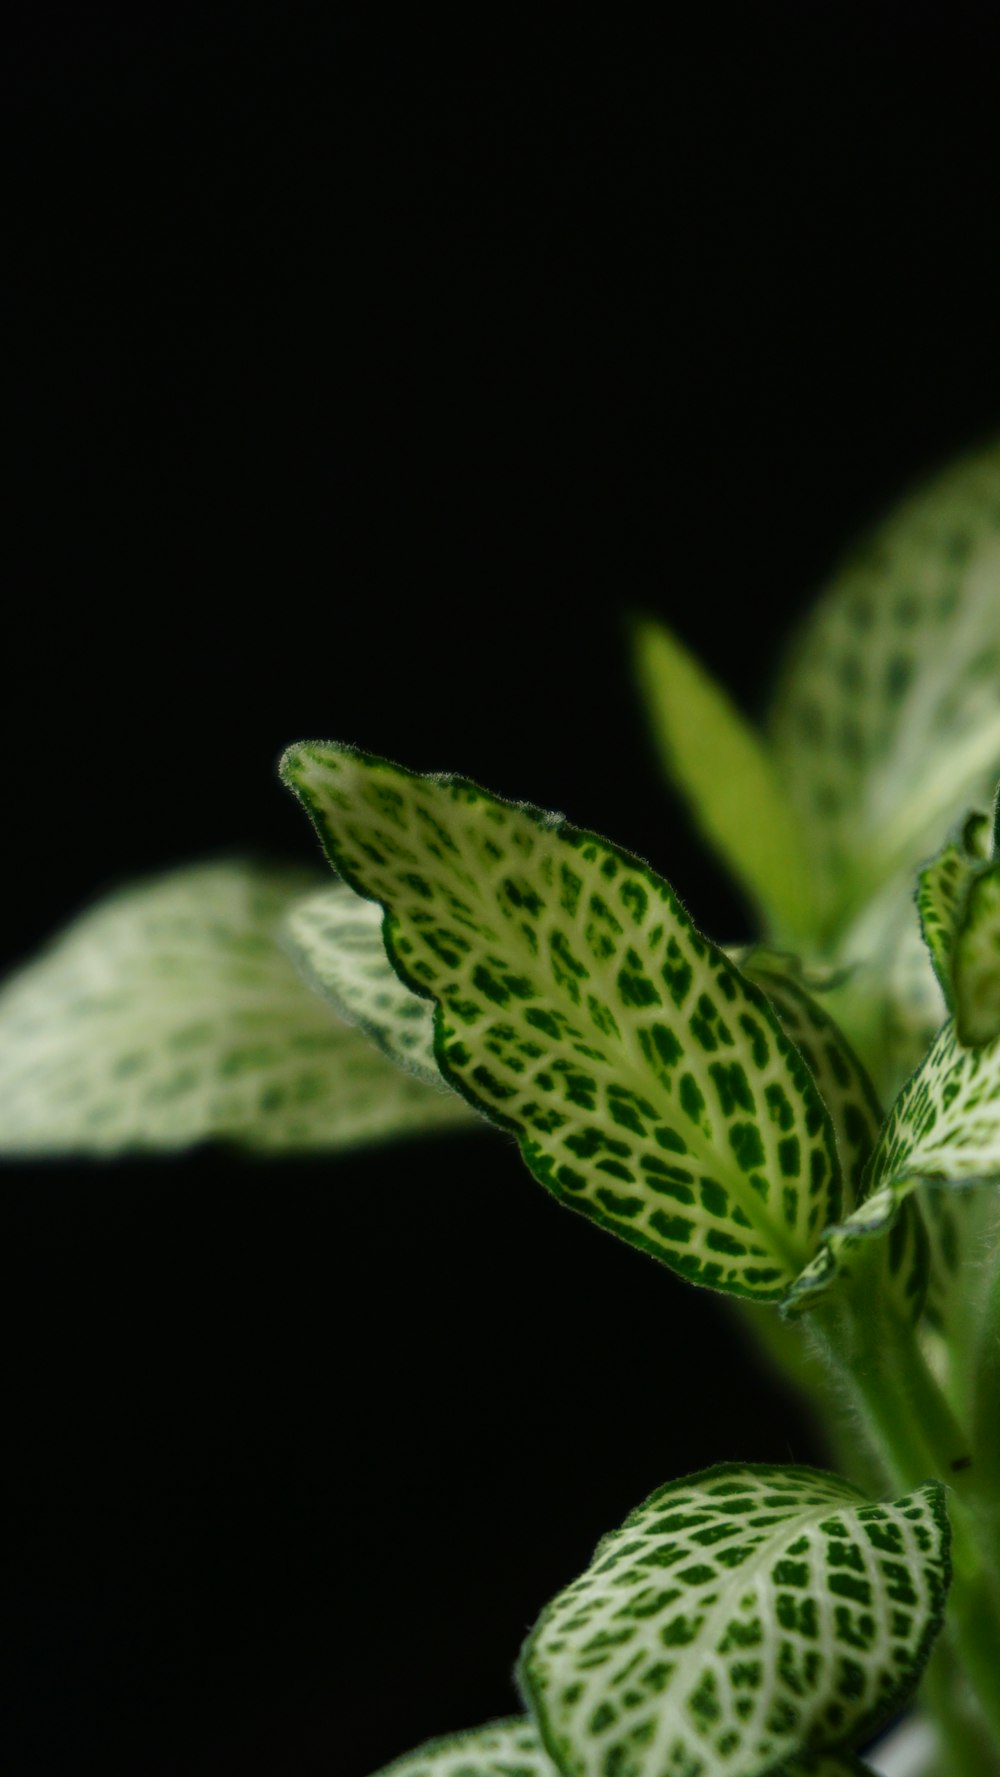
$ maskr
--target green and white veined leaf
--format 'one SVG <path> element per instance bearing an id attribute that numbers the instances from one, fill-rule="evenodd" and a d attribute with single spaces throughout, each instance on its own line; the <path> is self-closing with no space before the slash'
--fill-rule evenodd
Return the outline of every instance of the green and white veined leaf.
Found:
<path id="1" fill-rule="evenodd" d="M 741 970 L 764 990 L 786 1032 L 809 1069 L 829 1113 L 837 1142 L 843 1186 L 843 1212 L 850 1213 L 860 1196 L 865 1168 L 876 1145 L 883 1120 L 878 1098 L 867 1073 L 840 1028 L 808 990 L 800 974 L 763 949 L 753 949 L 739 959 Z"/>
<path id="2" fill-rule="evenodd" d="M 871 1186 L 873 1192 L 905 1190 L 916 1177 L 949 1183 L 1000 1178 L 1000 1039 L 970 1050 L 959 1043 L 952 1020 L 941 1029 L 925 1060 L 904 1087 L 891 1110 L 872 1161 Z"/>
<path id="3" fill-rule="evenodd" d="M 489 1723 L 482 1728 L 432 1740 L 384 1768 L 375 1777 L 560 1777 L 559 1770 L 542 1746 L 535 1725 L 527 1716 Z M 821 1754 L 791 1761 L 773 1777 L 874 1777 L 868 1767 L 846 1754 Z"/>
<path id="4" fill-rule="evenodd" d="M 789 960 L 760 949 L 746 954 L 743 970 L 765 990 L 789 1036 L 809 1068 L 830 1114 L 837 1141 L 844 1188 L 845 1221 L 828 1226 L 816 1255 L 786 1296 L 782 1307 L 794 1318 L 811 1304 L 843 1268 L 859 1228 L 869 1236 L 888 1226 L 881 1216 L 859 1209 L 857 1222 L 852 1219 L 864 1196 L 866 1171 L 880 1135 L 884 1118 L 868 1074 L 836 1023 L 810 993 Z M 930 1278 L 930 1247 L 919 1206 L 914 1202 L 896 1219 L 883 1248 L 879 1286 L 884 1299 L 891 1302 L 908 1323 L 917 1319 L 924 1305 Z"/>
<path id="5" fill-rule="evenodd" d="M 406 987 L 388 959 L 382 934 L 382 910 L 376 903 L 364 900 L 344 883 L 334 883 L 295 903 L 285 919 L 282 942 L 304 976 L 346 1022 L 358 1025 L 391 1060 L 440 1090 L 445 1086 L 433 1050 L 433 1012 L 430 1003 Z M 466 1100 L 457 1098 L 457 1108 L 474 1128 L 481 1124 Z"/>
<path id="6" fill-rule="evenodd" d="M 789 938 L 811 934 L 815 927 L 810 865 L 786 790 L 774 766 L 767 741 L 740 714 L 725 691 L 665 626 L 644 618 L 633 626 L 635 671 L 665 772 L 689 801 L 696 820 L 762 915 L 768 931 Z"/>
<path id="7" fill-rule="evenodd" d="M 818 883 L 825 892 L 824 922 L 828 938 L 835 939 L 879 886 L 897 878 L 903 896 L 915 866 L 940 843 L 957 806 L 987 800 L 1000 762 L 1000 445 L 994 444 L 949 469 L 902 504 L 847 561 L 795 638 L 772 707 L 770 733 Z"/>
<path id="8" fill-rule="evenodd" d="M 599 1545 L 590 1568 L 545 1609 L 525 1646 L 518 1675 L 548 1751 L 566 1777 L 600 1777 L 619 1768 L 631 1777 L 761 1777 L 797 1755 L 847 1749 L 901 1703 L 918 1679 L 941 1620 L 949 1576 L 949 1535 L 942 1486 L 933 1481 L 889 1504 L 872 1505 L 846 1481 L 811 1470 L 733 1464 L 661 1488 Z"/>
<path id="9" fill-rule="evenodd" d="M 433 1740 L 385 1767 L 376 1777 L 559 1777 L 558 1771 L 541 1744 L 534 1724 L 526 1716 L 496 1721 L 477 1729 Z"/>
<path id="10" fill-rule="evenodd" d="M 993 860 L 994 817 L 975 812 L 967 817 L 960 836 L 947 842 L 918 875 L 917 903 L 923 937 L 949 1009 L 955 1014 L 958 1041 L 969 1046 L 985 1043 L 1000 1035 L 1000 865 Z"/>
<path id="11" fill-rule="evenodd" d="M 936 1185 L 962 1185 L 1000 1179 L 1000 1038 L 980 1048 L 965 1048 L 958 1042 L 953 1019 L 944 1025 L 926 1058 L 901 1091 L 887 1119 L 871 1161 L 866 1199 L 845 1221 L 827 1228 L 819 1249 L 786 1296 L 782 1309 L 795 1314 L 814 1304 L 820 1294 L 846 1269 L 854 1242 L 880 1235 L 890 1228 L 920 1179 Z"/>
<path id="12" fill-rule="evenodd" d="M 746 1297 L 775 1298 L 808 1259 L 840 1199 L 834 1132 L 808 1072 L 765 999 L 692 925 L 667 884 L 638 860 L 551 814 L 502 802 L 462 779 L 422 777 L 333 743 L 303 743 L 286 753 L 282 773 L 309 811 L 333 866 L 356 890 L 386 907 L 385 939 L 391 960 L 414 990 L 435 999 L 435 1052 L 444 1076 L 496 1123 L 516 1134 L 529 1168 L 556 1196 L 698 1282 Z"/>
<path id="13" fill-rule="evenodd" d="M 969 1047 L 987 1044 L 1000 1035 L 1000 862 L 984 866 L 969 883 L 957 922 L 954 938 L 953 968 L 956 1032 L 959 1042 Z"/>
<path id="14" fill-rule="evenodd" d="M 469 1114 L 454 1094 L 399 1071 L 358 1031 L 344 1025 L 303 981 L 276 940 L 289 908 L 316 879 L 311 873 L 239 862 L 195 865 L 129 886 L 88 910 L 0 990 L 0 1153 L 27 1157 L 77 1153 L 104 1156 L 136 1149 L 177 1149 L 212 1137 L 267 1151 L 337 1149 L 461 1125 Z"/>

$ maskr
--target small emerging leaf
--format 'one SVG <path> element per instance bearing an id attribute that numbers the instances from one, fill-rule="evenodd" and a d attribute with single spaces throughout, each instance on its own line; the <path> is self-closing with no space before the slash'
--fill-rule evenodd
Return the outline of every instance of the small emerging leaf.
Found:
<path id="1" fill-rule="evenodd" d="M 885 1124 L 871 1162 L 866 1200 L 844 1222 L 828 1228 L 818 1251 L 789 1291 L 782 1309 L 795 1315 L 808 1307 L 843 1272 L 855 1241 L 879 1236 L 893 1226 L 898 1213 L 919 1182 L 959 1185 L 1000 1178 L 1000 1037 L 984 1047 L 969 1049 L 960 1044 L 951 1020 L 941 1030 L 928 1055 L 900 1093 Z"/>
<path id="2" fill-rule="evenodd" d="M 387 1766 L 375 1777 L 559 1777 L 557 1769 L 543 1749 L 534 1726 L 526 1717 L 491 1722 L 481 1728 L 431 1741 Z"/>
<path id="3" fill-rule="evenodd" d="M 516 1133 L 529 1168 L 554 1194 L 695 1281 L 738 1294 L 774 1299 L 802 1268 L 840 1199 L 833 1131 L 811 1079 L 764 997 L 693 927 L 667 884 L 637 860 L 555 816 L 503 803 L 461 778 L 428 779 L 335 744 L 309 742 L 287 753 L 282 772 L 310 812 L 333 866 L 358 892 L 382 902 L 388 954 L 408 985 L 435 1001 L 435 1053 L 445 1077 L 500 1126 Z"/>
<path id="4" fill-rule="evenodd" d="M 919 873 L 916 899 L 922 935 L 948 1008 L 954 1011 L 953 971 L 956 928 L 976 867 L 963 847 L 955 841 L 949 841 Z"/>
<path id="5" fill-rule="evenodd" d="M 992 864 L 983 868 L 970 882 L 954 939 L 954 993 L 957 1037 L 963 1045 L 977 1046 L 989 1043 L 1000 1035 L 1000 864 Z"/>
<path id="6" fill-rule="evenodd" d="M 762 1777 L 790 1759 L 848 1748 L 895 1708 L 916 1684 L 941 1619 L 949 1572 L 944 1489 L 933 1481 L 892 1503 L 873 1505 L 841 1479 L 806 1469 L 727 1465 L 661 1488 L 598 1546 L 591 1568 L 546 1608 L 525 1647 L 519 1675 L 546 1745 L 566 1777 L 604 1777 L 610 1769 L 645 1777 L 676 1771 L 688 1777 Z"/>
<path id="7" fill-rule="evenodd" d="M 971 1050 L 960 1045 L 952 1021 L 943 1027 L 926 1058 L 899 1095 L 889 1115 L 872 1162 L 871 1183 L 873 1192 L 906 1189 L 915 1178 L 954 1182 L 1000 1178 L 1000 1039 Z"/>
<path id="8" fill-rule="evenodd" d="M 809 859 L 801 844 L 798 827 L 764 739 L 741 715 L 725 692 L 665 626 L 645 619 L 634 626 L 634 651 L 637 676 L 666 773 L 690 801 L 695 818 L 763 915 L 767 927 L 781 935 L 809 934 L 814 925 Z"/>
<path id="9" fill-rule="evenodd" d="M 84 1153 L 106 1156 L 131 1149 L 175 1149 L 213 1137 L 271 1151 L 342 1148 L 461 1123 L 468 1114 L 456 1097 L 399 1071 L 358 1032 L 342 1024 L 304 983 L 276 940 L 290 906 L 315 879 L 301 872 L 236 862 L 193 866 L 126 888 L 87 912 L 0 991 L 0 1153 L 27 1156 Z"/>

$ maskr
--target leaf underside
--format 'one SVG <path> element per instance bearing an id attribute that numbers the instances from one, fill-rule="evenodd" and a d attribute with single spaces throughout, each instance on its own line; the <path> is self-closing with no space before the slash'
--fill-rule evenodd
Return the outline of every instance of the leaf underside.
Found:
<path id="1" fill-rule="evenodd" d="M 334 883 L 293 904 L 283 929 L 283 943 L 302 974 L 346 1022 L 357 1025 L 393 1061 L 440 1091 L 446 1087 L 434 1056 L 433 1010 L 429 1002 L 408 990 L 388 959 L 382 935 L 382 910 L 376 903 L 364 900 L 344 883 Z M 471 1127 L 479 1122 L 467 1102 L 456 1097 L 456 1117 L 463 1115 Z"/>
<path id="2" fill-rule="evenodd" d="M 444 1076 L 496 1123 L 516 1133 L 529 1168 L 557 1197 L 701 1283 L 746 1296 L 776 1297 L 807 1260 L 840 1197 L 833 1131 L 810 1077 L 762 994 L 695 930 L 667 884 L 641 862 L 550 814 L 501 802 L 460 778 L 423 778 L 333 743 L 303 743 L 286 754 L 282 773 L 310 812 L 334 869 L 358 891 L 386 907 L 385 939 L 392 962 L 413 990 L 435 999 L 435 1053 Z"/>
<path id="3" fill-rule="evenodd" d="M 468 1116 L 456 1098 L 394 1068 L 361 1033 L 344 1025 L 303 981 L 276 940 L 287 911 L 317 879 L 310 873 L 229 862 L 189 867 L 124 889 L 88 911 L 0 991 L 0 1152 L 26 1157 L 78 1153 L 106 1156 L 130 1150 L 173 1150 L 214 1137 L 265 1151 L 335 1149 L 456 1125 Z"/>
<path id="4" fill-rule="evenodd" d="M 943 1488 L 934 1481 L 891 1504 L 872 1505 L 841 1479 L 808 1470 L 728 1465 L 660 1489 L 599 1545 L 590 1569 L 547 1607 L 524 1648 L 519 1676 L 546 1746 L 566 1777 L 601 1777 L 618 1770 L 640 1777 L 756 1777 L 794 1757 L 849 1747 L 892 1710 L 916 1682 L 941 1618 L 948 1577 L 948 1535 Z"/>
<path id="5" fill-rule="evenodd" d="M 958 464 L 906 501 L 848 561 L 795 638 L 775 697 L 770 726 L 776 753 L 817 878 L 827 891 L 826 928 L 834 936 L 880 885 L 896 878 L 905 897 L 912 870 L 943 838 L 956 807 L 986 799 L 995 780 L 1000 751 L 1000 446 L 995 444 Z"/>
<path id="6" fill-rule="evenodd" d="M 809 932 L 814 924 L 809 860 L 800 843 L 790 803 L 762 736 L 745 721 L 722 688 L 663 625 L 645 619 L 635 624 L 633 635 L 636 674 L 665 771 L 690 801 L 693 815 L 762 914 L 769 931 L 791 935 Z"/>

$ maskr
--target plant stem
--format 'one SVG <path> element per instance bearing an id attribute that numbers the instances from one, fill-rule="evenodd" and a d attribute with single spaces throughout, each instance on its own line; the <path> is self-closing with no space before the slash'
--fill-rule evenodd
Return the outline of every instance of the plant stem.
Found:
<path id="1" fill-rule="evenodd" d="M 853 1398 L 865 1429 L 891 1484 L 906 1491 L 934 1477 L 949 1485 L 953 1574 L 946 1628 L 994 1742 L 994 1761 L 1000 1770 L 1000 1569 L 992 1516 L 982 1500 L 966 1434 L 929 1369 L 913 1329 L 892 1311 L 861 1267 L 853 1288 L 844 1288 L 812 1315 L 816 1344 L 844 1390 Z"/>
<path id="2" fill-rule="evenodd" d="M 921 1704 L 934 1722 L 940 1742 L 946 1750 L 949 1770 L 964 1777 L 996 1777 L 996 1757 L 985 1721 L 970 1694 L 951 1643 L 939 1638 L 927 1668 L 921 1690 Z"/>

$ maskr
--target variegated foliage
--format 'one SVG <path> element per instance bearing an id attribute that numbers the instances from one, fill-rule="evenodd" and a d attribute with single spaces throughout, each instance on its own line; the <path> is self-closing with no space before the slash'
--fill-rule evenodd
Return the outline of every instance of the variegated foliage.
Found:
<path id="1" fill-rule="evenodd" d="M 340 1148 L 464 1124 L 469 1111 L 454 1094 L 399 1070 L 304 983 L 278 942 L 283 921 L 316 878 L 309 873 L 243 863 L 218 863 L 186 868 L 124 889 L 82 915 L 50 948 L 7 983 L 0 995 L 0 1151 L 8 1155 L 112 1154 L 133 1149 L 175 1149 L 213 1137 L 271 1151 Z"/>
<path id="2" fill-rule="evenodd" d="M 745 953 L 740 963 L 744 973 L 764 990 L 787 1034 L 806 1063 L 830 1116 L 837 1142 L 843 1186 L 842 1211 L 849 1214 L 860 1198 L 865 1170 L 879 1136 L 883 1113 L 866 1070 L 836 1023 L 825 1010 L 819 998 L 808 990 L 801 972 L 786 960 L 759 948 Z"/>
<path id="3" fill-rule="evenodd" d="M 382 934 L 382 910 L 376 903 L 362 899 L 343 883 L 334 883 L 295 903 L 285 920 L 284 945 L 308 981 L 327 999 L 340 1017 L 363 1030 L 392 1061 L 440 1089 L 444 1083 L 433 1051 L 433 1016 L 431 1004 L 405 986 L 388 959 Z M 463 1115 L 471 1126 L 479 1122 L 467 1101 L 456 1099 L 456 1119 Z"/>
<path id="4" fill-rule="evenodd" d="M 384 1768 L 378 1777 L 560 1777 L 559 1768 L 544 1749 L 532 1720 L 523 1717 L 489 1723 L 478 1729 L 433 1740 Z M 872 1777 L 868 1768 L 847 1754 L 806 1755 L 784 1764 L 774 1777 Z"/>
<path id="5" fill-rule="evenodd" d="M 917 901 L 923 936 L 947 1004 L 954 1013 L 957 1039 L 967 1046 L 984 1045 L 1000 1034 L 1000 865 L 995 856 L 994 836 L 996 815 L 992 818 L 978 813 L 968 816 L 960 836 L 949 841 L 919 874 Z"/>
<path id="6" fill-rule="evenodd" d="M 558 1777 L 558 1772 L 542 1745 L 533 1723 L 524 1716 L 489 1723 L 478 1729 L 433 1740 L 394 1762 L 379 1773 L 379 1777 Z"/>
<path id="7" fill-rule="evenodd" d="M 836 1136 L 844 1186 L 844 1220 L 851 1232 L 840 1241 L 840 1223 L 831 1224 L 813 1261 L 791 1287 L 784 1304 L 786 1314 L 797 1315 L 826 1287 L 846 1259 L 845 1248 L 860 1226 L 865 1232 L 882 1233 L 886 1225 L 880 1217 L 871 1222 L 864 1209 L 869 1165 L 879 1137 L 883 1119 L 876 1094 L 865 1069 L 833 1019 L 809 990 L 793 961 L 759 949 L 746 954 L 743 970 L 765 990 L 787 1033 L 805 1061 L 829 1110 Z M 882 1300 L 907 1321 L 915 1321 L 924 1308 L 931 1283 L 932 1250 L 919 1204 L 907 1201 L 881 1246 L 876 1284 Z"/>
<path id="8" fill-rule="evenodd" d="M 589 1570 L 546 1607 L 524 1650 L 519 1674 L 545 1744 L 564 1777 L 761 1777 L 794 1756 L 848 1749 L 899 1702 L 917 1681 L 941 1618 L 948 1577 L 948 1530 L 941 1486 L 932 1482 L 889 1504 L 872 1505 L 841 1479 L 809 1470 L 730 1465 L 661 1488 L 599 1545 Z"/>
<path id="9" fill-rule="evenodd" d="M 809 958 L 830 957 L 852 967 L 836 999 L 836 1015 L 883 1092 L 893 1094 L 922 1055 L 942 1018 L 927 956 L 905 942 L 916 869 L 943 840 L 957 808 L 987 796 L 1000 764 L 1000 445 L 994 445 L 946 471 L 900 506 L 839 571 L 793 638 L 763 735 L 736 714 L 726 695 L 668 632 L 652 622 L 636 626 L 636 670 L 668 773 L 693 802 L 704 830 L 763 915 L 765 932 L 779 941 L 790 936 Z M 721 782 L 707 782 L 709 760 Z"/>
<path id="10" fill-rule="evenodd" d="M 459 778 L 421 778 L 388 763 L 331 743 L 303 743 L 286 754 L 282 773 L 310 812 L 335 871 L 386 909 L 385 938 L 393 963 L 413 990 L 435 1001 L 435 1054 L 444 1076 L 491 1119 L 516 1134 L 530 1169 L 555 1195 L 698 1282 L 746 1296 L 777 1298 L 807 1260 L 841 1199 L 834 1131 L 808 1070 L 787 1039 L 766 997 L 694 928 L 667 884 L 637 859 L 552 815 L 506 804 Z"/>
<path id="11" fill-rule="evenodd" d="M 927 1056 L 898 1097 L 886 1121 L 870 1164 L 866 1195 L 861 1205 L 841 1223 L 827 1230 L 820 1249 L 791 1290 L 786 1304 L 795 1312 L 811 1304 L 848 1265 L 854 1242 L 890 1229 L 920 1180 L 927 1187 L 968 1187 L 1000 1180 L 1000 1038 L 977 1048 L 964 1047 L 958 1040 L 953 1020 L 941 1029 Z M 959 1201 L 944 1239 L 954 1238 L 966 1216 Z"/>
<path id="12" fill-rule="evenodd" d="M 770 730 L 778 764 L 825 895 L 827 931 L 841 930 L 886 880 L 901 878 L 904 893 L 916 864 L 940 841 L 958 806 L 987 800 L 1000 764 L 1000 446 L 994 445 L 954 466 L 903 503 L 846 562 L 794 639 L 771 713 Z"/>

